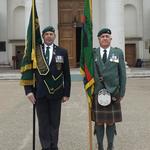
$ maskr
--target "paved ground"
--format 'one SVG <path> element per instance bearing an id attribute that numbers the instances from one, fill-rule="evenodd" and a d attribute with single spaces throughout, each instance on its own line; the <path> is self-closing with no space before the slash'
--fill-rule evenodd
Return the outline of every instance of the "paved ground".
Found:
<path id="1" fill-rule="evenodd" d="M 118 124 L 117 127 L 118 134 L 115 139 L 115 150 L 150 150 L 150 112 L 150 78 L 129 78 L 127 84 L 127 90 L 125 98 L 122 102 L 123 118 L 123 122 Z M 19 80 L 0 80 L 0 150 L 32 150 L 32 106 L 29 102 L 24 95 L 23 88 L 19 84 Z M 88 141 L 88 113 L 87 104 L 84 91 L 83 86 L 81 81 L 76 82 L 72 82 L 72 91 L 70 101 L 67 103 L 63 104 L 62 113 L 59 144 L 60 150 L 89 150 Z M 37 134 L 36 139 L 36 150 L 41 150 Z M 96 141 L 94 136 L 93 139 L 93 150 L 96 150 Z"/>

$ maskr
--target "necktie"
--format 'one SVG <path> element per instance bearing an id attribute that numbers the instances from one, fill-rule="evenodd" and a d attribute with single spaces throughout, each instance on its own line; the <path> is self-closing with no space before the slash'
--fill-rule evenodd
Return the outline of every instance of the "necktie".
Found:
<path id="1" fill-rule="evenodd" d="M 102 59 L 104 63 L 106 63 L 107 57 L 107 50 L 104 50 L 103 57 Z"/>
<path id="2" fill-rule="evenodd" d="M 49 63 L 49 52 L 50 54 L 49 49 L 51 47 L 46 47 L 46 52 L 45 57 L 46 55 L 46 61 L 48 65 Z"/>

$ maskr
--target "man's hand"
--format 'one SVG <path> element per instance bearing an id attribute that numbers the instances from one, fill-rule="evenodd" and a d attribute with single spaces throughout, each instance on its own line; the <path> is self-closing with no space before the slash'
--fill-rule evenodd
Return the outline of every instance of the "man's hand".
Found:
<path id="1" fill-rule="evenodd" d="M 121 101 L 123 98 L 124 97 L 120 97 L 119 101 Z"/>
<path id="2" fill-rule="evenodd" d="M 36 100 L 34 94 L 32 92 L 27 94 L 27 98 L 29 99 L 32 104 L 35 104 Z"/>
<path id="3" fill-rule="evenodd" d="M 63 103 L 69 100 L 69 97 L 64 96 L 62 99 L 62 101 Z"/>
<path id="4" fill-rule="evenodd" d="M 119 97 L 116 102 L 116 103 L 120 103 L 123 98 L 124 97 Z"/>

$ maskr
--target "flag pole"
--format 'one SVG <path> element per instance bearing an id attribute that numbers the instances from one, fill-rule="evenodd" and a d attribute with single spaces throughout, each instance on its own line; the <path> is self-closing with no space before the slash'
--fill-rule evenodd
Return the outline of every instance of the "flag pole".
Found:
<path id="1" fill-rule="evenodd" d="M 89 102 L 88 105 L 88 112 L 89 126 L 89 142 L 90 146 L 89 149 L 92 150 L 93 145 L 92 142 L 92 127 L 91 114 L 91 108 Z"/>
<path id="2" fill-rule="evenodd" d="M 93 145 L 92 140 L 93 142 L 92 135 L 92 127 L 91 114 L 91 107 L 90 103 L 88 103 L 88 107 L 89 119 L 89 136 L 90 150 L 94 149 L 93 148 Z M 92 20 L 92 0 L 90 0 L 90 10 L 91 18 Z M 91 21 L 91 22 L 92 22 L 93 21 Z"/>
<path id="3" fill-rule="evenodd" d="M 35 53 L 35 0 L 32 0 L 32 50 L 31 59 L 34 60 L 32 59 L 33 55 L 33 50 Z M 35 117 L 35 104 L 33 104 L 33 150 L 35 150 L 35 123 L 36 125 L 35 120 L 36 122 Z M 35 65 L 34 63 L 35 63 L 33 60 L 33 69 Z M 35 82 L 34 84 L 34 89 L 35 87 Z M 35 75 L 34 73 L 34 77 L 35 79 Z"/>
<path id="4" fill-rule="evenodd" d="M 35 150 L 35 104 L 33 104 L 33 150 Z"/>

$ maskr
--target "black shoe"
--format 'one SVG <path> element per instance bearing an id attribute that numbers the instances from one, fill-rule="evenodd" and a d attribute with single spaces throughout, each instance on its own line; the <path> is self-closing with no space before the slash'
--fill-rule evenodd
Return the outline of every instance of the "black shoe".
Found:
<path id="1" fill-rule="evenodd" d="M 104 149 L 102 144 L 98 144 L 98 150 L 104 150 Z"/>
<path id="2" fill-rule="evenodd" d="M 114 150 L 113 144 L 111 143 L 109 144 L 108 145 L 107 150 Z"/>

